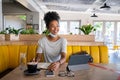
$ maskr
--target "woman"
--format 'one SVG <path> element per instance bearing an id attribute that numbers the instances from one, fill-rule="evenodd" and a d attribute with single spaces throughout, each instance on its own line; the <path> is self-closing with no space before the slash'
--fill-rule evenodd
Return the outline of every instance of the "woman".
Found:
<path id="1" fill-rule="evenodd" d="M 60 65 L 64 63 L 66 59 L 66 52 L 67 40 L 58 36 L 59 28 L 59 19 L 60 19 L 59 15 L 55 12 L 49 12 L 45 14 L 44 18 L 45 24 L 46 22 L 46 27 L 49 31 L 50 32 L 49 35 L 44 37 L 38 41 L 38 46 L 37 55 L 35 59 L 36 61 L 40 61 L 41 59 L 42 54 L 44 54 L 44 56 L 45 62 L 49 62 L 51 63 L 49 67 L 48 65 L 48 69 L 52 70 L 53 71 L 57 70 L 60 66 Z"/>

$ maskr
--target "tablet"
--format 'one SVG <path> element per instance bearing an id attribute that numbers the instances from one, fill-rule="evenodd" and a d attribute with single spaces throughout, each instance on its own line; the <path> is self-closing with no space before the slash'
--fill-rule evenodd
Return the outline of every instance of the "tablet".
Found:
<path id="1" fill-rule="evenodd" d="M 88 60 L 89 62 L 89 56 L 85 55 L 71 55 L 68 62 L 68 66 L 67 66 L 70 71 L 75 71 L 80 70 L 89 69 Z"/>

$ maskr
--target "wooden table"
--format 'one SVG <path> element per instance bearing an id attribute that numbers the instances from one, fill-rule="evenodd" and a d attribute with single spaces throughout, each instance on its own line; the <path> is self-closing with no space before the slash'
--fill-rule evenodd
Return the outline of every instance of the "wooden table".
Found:
<path id="1" fill-rule="evenodd" d="M 115 71 L 118 71 L 119 69 L 119 73 L 120 72 L 120 67 L 119 63 L 118 65 L 112 64 L 90 64 L 90 69 L 88 70 L 82 70 L 74 72 L 75 73 L 75 77 L 66 77 L 68 76 L 64 77 L 59 77 L 58 75 L 59 71 L 65 71 L 67 63 L 65 63 L 65 64 L 61 66 L 59 70 L 55 72 L 55 77 L 45 77 L 45 70 L 41 70 L 39 74 L 37 75 L 28 76 L 24 75 L 23 70 L 20 70 L 20 67 L 18 67 L 11 72 L 7 74 L 7 75 L 0 79 L 1 80 L 120 80 L 120 74 Z"/>

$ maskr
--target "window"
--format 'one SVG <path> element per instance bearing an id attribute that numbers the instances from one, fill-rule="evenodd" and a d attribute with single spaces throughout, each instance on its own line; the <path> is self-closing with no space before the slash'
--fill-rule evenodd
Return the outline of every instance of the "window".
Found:
<path id="1" fill-rule="evenodd" d="M 117 41 L 120 42 L 120 22 L 117 22 Z"/>
<path id="2" fill-rule="evenodd" d="M 78 28 L 81 26 L 79 24 L 81 23 L 78 21 L 70 21 L 70 33 L 75 34 L 79 34 L 79 29 L 75 29 Z"/>
<path id="3" fill-rule="evenodd" d="M 26 15 L 15 15 L 17 16 L 13 15 L 4 15 L 4 29 L 8 27 L 11 27 L 17 29 L 22 28 L 26 28 Z"/>
<path id="4" fill-rule="evenodd" d="M 59 34 L 67 34 L 67 21 L 60 21 L 59 25 L 60 23 L 60 29 Z"/>
<path id="5" fill-rule="evenodd" d="M 95 33 L 94 31 L 95 36 L 95 40 L 98 41 L 103 41 L 103 34 L 102 36 L 103 28 L 103 22 L 94 22 L 94 26 L 96 29 Z"/>
<path id="6" fill-rule="evenodd" d="M 78 20 L 61 20 L 59 23 L 60 29 L 58 34 L 72 34 L 70 33 L 75 34 L 79 34 L 79 30 L 74 28 L 79 28 L 80 26 L 80 21 Z M 45 26 L 46 26 L 43 20 L 41 22 L 41 27 L 42 25 L 41 30 L 42 32 L 47 29 L 46 28 Z"/>
<path id="7" fill-rule="evenodd" d="M 98 41 L 102 41 L 107 45 L 109 49 L 113 48 L 113 46 L 119 44 L 120 40 L 120 22 L 116 21 L 94 21 L 94 26 L 95 26 L 97 30 L 95 32 L 95 40 Z"/>
<path id="8" fill-rule="evenodd" d="M 106 22 L 105 25 L 105 30 L 104 41 L 106 44 L 107 45 L 110 47 L 112 47 L 114 44 L 113 45 L 114 41 L 114 30 L 115 22 Z"/>
<path id="9" fill-rule="evenodd" d="M 46 26 L 44 20 L 41 20 L 41 33 L 46 30 Z"/>

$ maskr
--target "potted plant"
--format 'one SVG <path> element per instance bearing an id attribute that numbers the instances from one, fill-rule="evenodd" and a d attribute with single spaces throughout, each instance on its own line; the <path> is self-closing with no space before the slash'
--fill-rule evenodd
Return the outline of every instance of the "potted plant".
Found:
<path id="1" fill-rule="evenodd" d="M 5 36 L 5 40 L 19 40 L 19 34 L 18 36 L 19 32 L 24 28 L 17 29 L 9 27 L 4 30 L 0 32 L 0 34 L 4 34 Z"/>
<path id="2" fill-rule="evenodd" d="M 84 41 L 84 42 L 91 42 L 91 41 L 95 41 L 95 36 L 94 35 L 89 35 L 92 31 L 96 31 L 96 29 L 94 28 L 94 26 L 91 25 L 92 24 L 82 25 L 81 27 L 75 29 L 78 29 L 83 32 L 85 35 L 76 35 L 79 36 L 76 38 L 79 39 L 79 41 Z M 78 38 L 78 37 L 80 37 Z"/>
<path id="3" fill-rule="evenodd" d="M 30 29 L 24 29 L 19 33 L 22 34 L 39 34 L 32 28 L 28 28 Z"/>
<path id="4" fill-rule="evenodd" d="M 4 30 L 3 29 L 0 33 L 0 41 L 4 41 L 5 39 L 5 35 L 6 31 Z"/>
<path id="5" fill-rule="evenodd" d="M 21 41 L 24 41 L 29 40 L 27 41 L 34 40 L 40 40 L 38 39 L 42 36 L 37 33 L 39 32 L 37 32 L 32 28 L 28 28 L 30 29 L 24 29 L 20 32 L 20 36 L 19 37 Z"/>
<path id="6" fill-rule="evenodd" d="M 94 28 L 95 27 L 90 24 L 86 25 L 84 25 L 79 28 L 85 35 L 89 35 L 92 31 L 96 31 L 96 29 Z"/>

